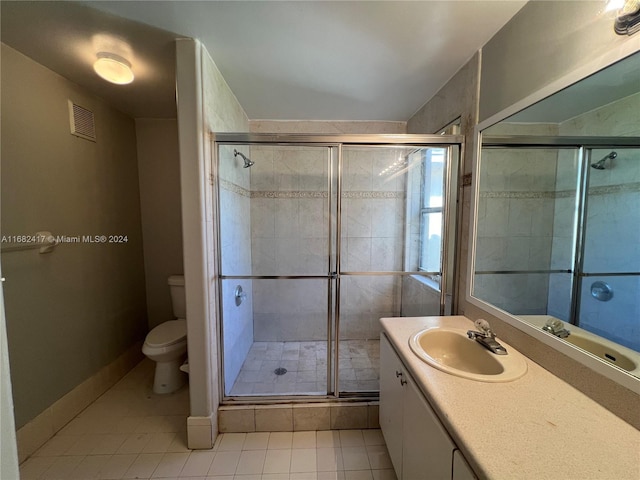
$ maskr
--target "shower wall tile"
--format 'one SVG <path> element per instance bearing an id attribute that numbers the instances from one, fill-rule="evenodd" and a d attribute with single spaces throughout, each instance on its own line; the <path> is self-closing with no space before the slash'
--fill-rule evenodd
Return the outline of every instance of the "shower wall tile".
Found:
<path id="1" fill-rule="evenodd" d="M 250 211 L 251 211 L 250 200 L 246 189 L 249 185 L 249 170 L 243 168 L 238 160 L 233 158 L 232 149 L 223 146 L 221 152 L 220 171 L 221 179 L 226 180 L 220 182 L 220 228 L 221 266 L 223 274 L 250 275 L 252 266 Z M 222 307 L 225 320 L 225 328 L 223 334 L 223 341 L 225 352 L 225 380 L 229 388 L 234 383 L 253 340 L 252 282 L 248 280 L 240 281 L 224 281 L 222 285 Z M 240 306 L 235 306 L 235 287 L 240 284 L 247 295 L 247 300 Z"/>
<path id="2" fill-rule="evenodd" d="M 399 311 L 400 297 L 399 299 L 401 277 L 391 276 L 361 276 L 343 277 L 341 289 L 342 300 L 341 304 L 342 306 L 341 310 L 346 314 L 375 313 L 382 312 L 392 312 Z"/>
<path id="3" fill-rule="evenodd" d="M 584 268 L 586 272 L 621 272 L 640 271 L 640 214 L 640 188 L 638 192 L 634 192 L 605 195 L 590 196 L 588 205 Z"/>
<path id="4" fill-rule="evenodd" d="M 360 150 L 351 148 L 343 150 L 343 190 L 348 191 L 372 191 L 373 162 L 373 153 L 370 149 L 364 150 Z"/>
<path id="5" fill-rule="evenodd" d="M 407 184 L 407 174 L 397 175 L 386 175 L 382 173 L 387 167 L 399 158 L 407 155 L 406 149 L 394 149 L 392 150 L 379 150 L 374 153 L 372 165 L 372 189 L 375 191 L 386 191 L 405 192 Z"/>
<path id="6" fill-rule="evenodd" d="M 253 237 L 275 237 L 275 224 L 276 212 L 273 207 L 272 200 L 264 198 L 252 198 L 250 204 L 251 211 L 250 212 L 251 229 Z"/>
<path id="7" fill-rule="evenodd" d="M 371 233 L 372 237 L 395 237 L 402 236 L 404 231 L 405 203 L 404 199 L 376 199 L 370 200 L 372 216 L 371 227 Z"/>
<path id="8" fill-rule="evenodd" d="M 608 136 L 637 136 L 639 132 L 638 119 L 638 111 L 640 111 L 640 93 L 637 93 L 611 103 L 599 109 L 591 111 L 560 124 L 560 135 Z"/>
<path id="9" fill-rule="evenodd" d="M 299 200 L 298 215 L 299 234 L 301 238 L 328 237 L 327 218 L 327 200 L 323 198 L 303 198 Z"/>
<path id="10" fill-rule="evenodd" d="M 255 163 L 250 169 L 250 189 L 253 191 L 271 191 L 275 189 L 274 152 L 272 148 L 261 146 L 251 146 L 250 157 Z"/>
<path id="11" fill-rule="evenodd" d="M 342 340 L 365 339 L 370 339 L 375 338 L 370 329 L 370 314 L 346 314 L 341 316 L 340 321 L 340 337 Z"/>
<path id="12" fill-rule="evenodd" d="M 549 282 L 548 275 L 538 274 L 513 274 L 509 275 L 489 274 L 475 275 L 474 284 L 474 295 L 506 311 L 516 314 L 545 314 L 547 309 L 548 286 Z"/>
<path id="13" fill-rule="evenodd" d="M 256 342 L 272 342 L 276 341 L 285 342 L 306 341 L 317 341 L 326 340 L 327 336 L 327 317 L 326 313 L 304 313 L 297 311 L 284 313 L 256 313 L 254 316 L 254 338 Z"/>
<path id="14" fill-rule="evenodd" d="M 637 351 L 640 351 L 640 307 L 638 299 L 638 292 L 640 292 L 640 276 L 624 277 L 590 277 L 583 285 L 581 297 L 580 327 Z M 590 289 L 591 284 L 597 281 L 605 281 L 613 291 L 613 296 L 611 300 L 603 302 L 591 296 Z"/>
<path id="15" fill-rule="evenodd" d="M 328 250 L 327 150 L 292 147 L 276 148 L 252 147 L 251 156 L 256 163 L 251 169 L 251 212 L 253 273 L 259 275 L 306 274 L 325 275 L 328 270 L 327 254 Z M 356 149 L 344 150 L 344 167 L 342 209 L 342 271 L 396 271 L 402 269 L 405 207 L 405 174 L 389 179 L 377 174 L 397 160 L 403 149 Z M 315 340 L 326 336 L 326 294 L 318 296 L 317 285 L 301 281 L 294 289 L 254 281 L 255 339 Z M 352 297 L 360 302 L 360 306 L 352 305 L 353 310 L 366 309 L 362 325 L 350 325 L 348 329 L 356 340 L 358 334 L 367 339 L 380 331 L 371 316 L 380 312 L 397 313 L 400 289 L 395 283 L 375 285 L 377 281 L 351 285 Z M 296 301 L 290 298 L 293 289 L 296 293 Z M 320 305 L 314 305 L 321 296 Z"/>
<path id="16" fill-rule="evenodd" d="M 478 222 L 478 237 L 491 236 L 506 236 L 508 231 L 508 220 L 510 203 L 508 199 L 498 198 L 488 198 L 480 200 L 480 204 Z"/>
<path id="17" fill-rule="evenodd" d="M 297 237 L 288 237 L 284 238 L 276 238 L 275 251 L 276 265 L 279 273 L 282 272 L 295 274 L 300 272 L 299 255 L 300 257 L 300 239 Z"/>
<path id="18" fill-rule="evenodd" d="M 507 237 L 482 237 L 478 236 L 476 243 L 476 271 L 485 271 L 504 270 L 501 267 L 503 263 L 504 253 L 506 251 Z"/>
<path id="19" fill-rule="evenodd" d="M 375 271 L 397 271 L 402 270 L 403 240 L 402 237 L 373 237 L 371 247 L 371 263 L 370 270 Z"/>
<path id="20" fill-rule="evenodd" d="M 419 279 L 411 276 L 405 276 L 402 280 L 402 316 L 440 315 L 440 293 Z"/>
<path id="21" fill-rule="evenodd" d="M 299 201 L 296 199 L 276 199 L 272 201 L 272 206 L 275 210 L 275 235 L 277 238 L 296 237 L 299 235 L 300 228 L 299 207 Z"/>
<path id="22" fill-rule="evenodd" d="M 366 121 L 306 121 L 250 120 L 250 131 L 256 133 L 280 133 L 287 134 L 296 133 L 319 134 L 399 134 L 406 133 L 406 122 Z"/>
<path id="23" fill-rule="evenodd" d="M 564 274 L 557 273 L 549 275 L 549 292 L 548 299 L 547 314 L 555 317 L 564 321 L 570 321 L 571 302 L 572 290 L 572 279 L 571 274 Z"/>
<path id="24" fill-rule="evenodd" d="M 344 234 L 348 237 L 370 237 L 372 234 L 371 226 L 372 216 L 372 201 L 367 199 L 354 199 L 348 198 L 343 200 L 343 204 L 347 204 L 346 218 L 346 222 L 343 223 Z"/>
<path id="25" fill-rule="evenodd" d="M 548 268 L 551 262 L 552 243 L 549 241 L 549 237 L 535 237 L 533 236 L 529 238 L 528 265 L 527 263 L 527 268 L 531 270 L 544 270 Z"/>
<path id="26" fill-rule="evenodd" d="M 328 246 L 328 240 L 326 236 L 325 237 L 315 238 L 303 238 L 300 243 L 299 259 L 298 264 L 298 268 L 301 273 L 308 274 L 313 274 L 317 275 L 321 274 L 325 274 L 329 271 L 327 258 Z"/>
<path id="27" fill-rule="evenodd" d="M 256 237 L 251 238 L 252 246 L 252 261 L 253 259 L 252 271 L 253 275 L 270 275 L 277 271 L 276 266 L 276 246 L 277 240 L 272 237 Z"/>
<path id="28" fill-rule="evenodd" d="M 371 267 L 372 249 L 372 237 L 349 237 L 345 239 L 344 243 L 346 243 L 346 254 L 343 258 L 342 270 L 354 272 L 361 271 L 369 271 Z"/>
<path id="29" fill-rule="evenodd" d="M 253 342 L 254 337 L 253 308 L 251 300 L 253 293 L 251 280 L 222 280 L 222 303 L 225 326 L 223 333 L 223 341 L 225 354 L 224 373 L 225 382 L 227 393 L 235 381 Z M 235 288 L 240 285 L 247 296 L 240 306 L 235 305 Z"/>
<path id="30" fill-rule="evenodd" d="M 302 152 L 291 151 L 287 149 L 288 150 L 275 150 L 274 155 L 274 162 L 275 172 L 274 176 L 275 180 L 275 190 L 280 191 L 298 191 L 300 188 L 300 173 L 298 159 Z"/>

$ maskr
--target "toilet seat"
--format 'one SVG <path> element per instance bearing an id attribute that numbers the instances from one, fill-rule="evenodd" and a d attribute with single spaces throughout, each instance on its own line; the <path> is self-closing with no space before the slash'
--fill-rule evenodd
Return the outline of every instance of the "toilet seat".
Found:
<path id="1" fill-rule="evenodd" d="M 153 328 L 147 335 L 145 340 L 145 344 L 150 347 L 164 347 L 185 341 L 187 332 L 186 329 L 186 320 L 182 319 L 165 322 Z"/>

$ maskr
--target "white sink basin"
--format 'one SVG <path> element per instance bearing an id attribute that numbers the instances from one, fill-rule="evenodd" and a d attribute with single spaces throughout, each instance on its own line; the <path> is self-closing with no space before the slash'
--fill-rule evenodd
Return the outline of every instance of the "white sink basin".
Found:
<path id="1" fill-rule="evenodd" d="M 507 348 L 508 354 L 504 355 L 494 354 L 474 340 L 468 338 L 465 330 L 456 328 L 442 327 L 436 327 L 419 331 L 410 338 L 410 348 L 421 359 L 433 367 L 450 374 L 473 380 L 487 382 L 507 382 L 515 380 L 523 376 L 527 370 L 527 364 L 525 359 L 522 355 L 511 348 Z"/>

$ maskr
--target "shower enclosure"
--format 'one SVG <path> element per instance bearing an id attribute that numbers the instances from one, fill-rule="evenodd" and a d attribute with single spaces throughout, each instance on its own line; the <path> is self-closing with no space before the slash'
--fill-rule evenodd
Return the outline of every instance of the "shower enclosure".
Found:
<path id="1" fill-rule="evenodd" d="M 640 145 L 636 137 L 588 137 L 484 136 L 482 145 L 474 283 L 473 295 L 515 315 L 550 315 L 640 352 L 640 181 Z"/>
<path id="2" fill-rule="evenodd" d="M 457 167 L 461 144 L 460 136 L 372 135 L 350 136 L 289 136 L 246 134 L 217 134 L 214 143 L 214 187 L 217 192 L 216 221 L 218 244 L 219 323 L 224 376 L 222 388 L 226 398 L 249 399 L 253 397 L 326 398 L 375 396 L 379 388 L 379 317 L 451 314 L 453 283 L 455 224 Z"/>

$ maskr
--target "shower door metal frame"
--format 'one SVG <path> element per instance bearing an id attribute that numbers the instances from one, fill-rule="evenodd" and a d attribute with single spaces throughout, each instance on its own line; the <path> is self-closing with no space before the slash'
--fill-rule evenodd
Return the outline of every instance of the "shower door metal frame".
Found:
<path id="1" fill-rule="evenodd" d="M 640 140 L 635 137 L 610 137 L 562 136 L 558 137 L 514 135 L 497 136 L 481 135 L 479 145 L 480 157 L 483 148 L 548 148 L 552 149 L 571 148 L 576 149 L 578 154 L 578 166 L 576 192 L 576 221 L 574 245 L 572 255 L 573 264 L 571 269 L 529 271 L 500 271 L 482 272 L 491 274 L 568 273 L 572 275 L 569 322 L 574 325 L 579 326 L 580 305 L 583 279 L 592 276 L 639 276 L 640 272 L 605 272 L 585 273 L 584 269 L 588 199 L 588 191 L 590 175 L 591 153 L 593 149 L 632 149 L 640 148 Z"/>
<path id="2" fill-rule="evenodd" d="M 464 135 L 372 134 L 321 134 L 317 135 L 303 134 L 211 133 L 213 177 L 211 181 L 214 188 L 214 211 L 216 216 L 214 222 L 217 256 L 216 288 L 217 302 L 218 362 L 220 367 L 219 386 L 222 403 L 243 404 L 289 402 L 328 401 L 376 398 L 378 392 L 346 392 L 342 397 L 339 388 L 340 276 L 342 275 L 394 276 L 424 276 L 441 273 L 443 277 L 443 285 L 440 290 L 440 314 L 443 314 L 446 291 L 444 287 L 445 265 L 441 262 L 442 272 L 418 272 L 393 271 L 360 273 L 340 271 L 341 239 L 341 206 L 343 167 L 342 146 L 371 146 L 394 147 L 401 146 L 423 148 L 434 146 L 446 148 L 458 147 L 458 160 L 464 156 Z M 332 231 L 330 219 L 328 235 L 328 275 L 277 275 L 273 276 L 253 275 L 223 275 L 221 271 L 221 256 L 220 207 L 218 145 L 265 145 L 327 147 L 331 152 L 337 151 L 337 162 L 328 157 L 328 205 L 330 218 L 332 213 L 332 199 L 335 194 L 336 232 Z M 323 395 L 298 395 L 230 396 L 225 395 L 223 328 L 223 315 L 221 298 L 222 280 L 229 279 L 328 279 L 327 306 L 327 393 Z M 453 200 L 452 179 L 446 176 L 443 208 L 446 212 Z M 456 233 L 455 225 L 443 227 L 443 256 L 448 244 L 448 236 Z M 335 173 L 337 192 L 332 189 L 333 175 Z M 447 163 L 447 176 L 450 172 L 450 154 Z M 335 253 L 331 250 L 335 240 Z M 337 172 L 331 170 L 337 164 Z M 454 272 L 457 264 L 457 258 L 454 264 Z M 332 264 L 332 254 L 336 256 Z M 452 300 L 452 308 L 456 307 Z"/>

